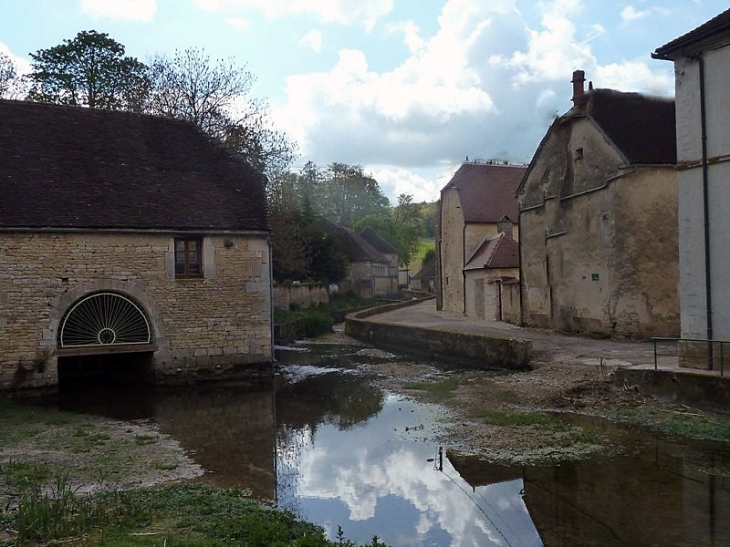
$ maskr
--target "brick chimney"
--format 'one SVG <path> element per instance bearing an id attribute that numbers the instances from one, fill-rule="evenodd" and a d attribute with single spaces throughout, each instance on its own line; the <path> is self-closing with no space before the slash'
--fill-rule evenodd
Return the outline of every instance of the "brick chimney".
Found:
<path id="1" fill-rule="evenodd" d="M 573 85 L 573 95 L 572 100 L 575 106 L 583 106 L 585 103 L 585 96 L 584 98 L 585 90 L 584 86 L 585 82 L 585 72 L 582 70 L 575 70 L 573 73 L 573 77 L 571 81 Z"/>

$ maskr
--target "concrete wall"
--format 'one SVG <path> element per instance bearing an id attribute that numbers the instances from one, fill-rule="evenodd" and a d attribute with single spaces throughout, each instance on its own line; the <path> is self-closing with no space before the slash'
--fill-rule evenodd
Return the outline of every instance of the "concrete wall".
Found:
<path id="1" fill-rule="evenodd" d="M 619 168 L 624 161 L 589 119 L 582 119 L 551 130 L 526 182 L 520 217 L 523 321 L 525 325 L 600 335 L 639 338 L 655 336 L 676 336 L 679 332 L 676 174 L 672 167 Z"/>
<path id="2" fill-rule="evenodd" d="M 152 368 L 153 380 L 160 383 L 180 381 L 205 371 L 223 373 L 235 366 L 271 362 L 271 304 L 269 250 L 266 236 L 227 235 L 223 237 L 205 237 L 203 241 L 204 278 L 175 280 L 173 236 L 160 234 L 0 233 L 3 251 L 0 267 L 0 389 L 22 389 L 57 385 L 57 340 L 60 323 L 67 310 L 82 297 L 100 290 L 116 291 L 139 303 L 150 321 L 156 346 Z"/>
<path id="3" fill-rule="evenodd" d="M 346 320 L 345 331 L 349 335 L 377 346 L 392 350 L 469 367 L 480 368 L 504 368 L 518 370 L 528 369 L 532 346 L 531 342 L 519 339 L 490 337 L 393 324 L 367 321 L 367 317 L 398 307 L 413 305 L 413 301 L 389 306 L 382 306 L 349 315 Z"/>
<path id="4" fill-rule="evenodd" d="M 679 200 L 680 294 L 682 338 L 708 338 L 705 271 L 705 252 L 703 196 L 702 149 L 700 99 L 699 62 L 681 58 L 675 63 L 678 172 Z M 726 185 L 730 177 L 730 96 L 727 91 L 730 87 L 730 45 L 703 54 L 705 65 L 705 90 L 707 133 L 709 221 L 710 229 L 710 265 L 713 339 L 730 340 L 730 251 L 727 245 L 727 235 L 730 231 L 730 194 Z"/>

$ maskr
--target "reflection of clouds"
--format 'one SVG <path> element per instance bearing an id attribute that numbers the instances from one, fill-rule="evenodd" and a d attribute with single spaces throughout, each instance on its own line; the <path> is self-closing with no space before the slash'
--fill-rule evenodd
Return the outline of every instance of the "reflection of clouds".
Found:
<path id="1" fill-rule="evenodd" d="M 449 535 L 451 546 L 516 545 L 540 545 L 539 538 L 519 494 L 522 484 L 521 479 L 472 489 L 446 460 L 443 473 L 436 470 L 433 462 L 425 461 L 435 453 L 435 446 L 394 440 L 395 430 L 414 423 L 413 405 L 404 401 L 393 404 L 392 399 L 382 413 L 368 424 L 345 433 L 327 425 L 318 429 L 312 444 L 302 444 L 303 449 L 298 456 L 298 477 L 294 482 L 299 506 L 305 508 L 307 500 L 337 500 L 346 507 L 352 523 L 374 519 L 373 527 L 385 542 L 392 545 L 421 544 L 430 537 L 442 531 Z M 396 497 L 416 509 L 415 515 L 397 519 L 401 530 L 378 530 L 378 512 L 388 510 L 378 503 L 386 497 Z"/>

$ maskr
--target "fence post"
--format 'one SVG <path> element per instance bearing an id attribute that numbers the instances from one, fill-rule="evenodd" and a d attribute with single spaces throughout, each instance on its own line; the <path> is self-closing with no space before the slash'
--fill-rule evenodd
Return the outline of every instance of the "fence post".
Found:
<path id="1" fill-rule="evenodd" d="M 657 361 L 657 341 L 656 339 L 652 339 L 653 344 L 654 358 L 654 366 L 655 372 L 658 368 Z"/>

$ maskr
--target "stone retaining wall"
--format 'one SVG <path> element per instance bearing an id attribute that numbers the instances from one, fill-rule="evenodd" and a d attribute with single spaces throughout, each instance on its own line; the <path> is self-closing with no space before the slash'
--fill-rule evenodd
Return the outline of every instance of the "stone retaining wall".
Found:
<path id="1" fill-rule="evenodd" d="M 348 335 L 382 348 L 474 368 L 501 368 L 524 370 L 528 369 L 532 346 L 530 341 L 508 338 L 490 337 L 465 333 L 452 332 L 391 323 L 378 323 L 366 320 L 369 316 L 412 305 L 418 301 L 407 302 L 373 308 L 352 314 L 346 318 L 345 331 Z"/>
<path id="2" fill-rule="evenodd" d="M 630 388 L 635 386 L 643 392 L 665 399 L 703 409 L 726 412 L 730 405 L 730 376 L 715 376 L 703 374 L 687 373 L 663 370 L 643 369 L 628 369 L 618 368 L 614 375 L 614 381 L 620 385 Z"/>

